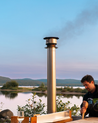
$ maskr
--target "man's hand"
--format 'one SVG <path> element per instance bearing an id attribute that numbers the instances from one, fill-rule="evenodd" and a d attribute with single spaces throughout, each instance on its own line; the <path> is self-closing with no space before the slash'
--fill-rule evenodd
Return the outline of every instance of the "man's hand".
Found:
<path id="1" fill-rule="evenodd" d="M 84 106 L 87 110 L 88 106 L 88 102 L 87 101 L 83 101 L 83 108 Z"/>
<path id="2" fill-rule="evenodd" d="M 85 113 L 88 107 L 88 102 L 87 101 L 83 101 L 83 106 L 80 111 L 82 115 L 84 113 Z"/>

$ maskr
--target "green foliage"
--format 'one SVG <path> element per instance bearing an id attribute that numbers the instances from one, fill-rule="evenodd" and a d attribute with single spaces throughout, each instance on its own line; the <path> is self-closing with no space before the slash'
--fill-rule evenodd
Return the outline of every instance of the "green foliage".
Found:
<path id="1" fill-rule="evenodd" d="M 44 83 L 40 83 L 42 84 L 37 88 L 32 89 L 32 91 L 42 91 L 43 92 L 47 90 L 47 88 Z"/>
<path id="2" fill-rule="evenodd" d="M 74 88 L 72 87 L 66 86 L 63 88 L 64 87 L 58 88 L 56 88 L 57 91 L 66 92 L 74 92 Z"/>
<path id="3" fill-rule="evenodd" d="M 86 89 L 82 89 L 82 93 L 87 93 L 88 91 Z"/>
<path id="4" fill-rule="evenodd" d="M 71 87 L 67 86 L 63 87 L 65 88 L 57 88 L 57 91 L 66 92 L 76 92 L 79 93 L 77 92 L 83 93 L 87 93 L 87 90 L 86 89 L 76 88 Z"/>
<path id="5" fill-rule="evenodd" d="M 22 107 L 18 105 L 18 111 L 24 111 L 24 115 L 27 116 L 31 117 L 32 116 L 34 115 L 32 114 L 43 114 L 47 113 L 44 111 L 45 103 L 42 103 L 42 101 L 40 98 L 38 103 L 37 101 L 36 103 L 35 99 L 36 97 L 35 93 L 34 93 L 31 99 L 28 99 L 26 105 Z"/>
<path id="6" fill-rule="evenodd" d="M 61 101 L 59 96 L 58 99 L 56 101 L 56 111 L 58 112 L 66 110 L 67 110 L 70 108 L 67 106 L 71 103 L 69 101 L 65 103 L 62 102 L 62 99 Z"/>
<path id="7" fill-rule="evenodd" d="M 74 104 L 74 106 L 70 107 L 68 107 L 70 103 L 70 101 L 66 102 L 67 103 L 62 102 L 62 100 L 60 98 L 59 96 L 58 99 L 56 101 L 56 108 L 57 112 L 68 110 L 71 110 L 73 116 L 78 115 L 80 114 L 78 113 L 80 108 Z"/>
<path id="8" fill-rule="evenodd" d="M 72 113 L 72 117 L 73 116 L 79 115 L 79 110 L 81 109 L 77 106 L 76 105 L 75 103 L 74 106 L 73 105 L 70 109 Z"/>
<path id="9" fill-rule="evenodd" d="M 39 87 L 41 88 L 45 88 L 45 83 L 44 85 L 43 81 Z"/>
<path id="10" fill-rule="evenodd" d="M 32 114 L 46 114 L 46 110 L 45 112 L 44 109 L 46 106 L 44 102 L 43 104 L 41 99 L 39 99 L 39 102 L 36 102 L 35 100 L 36 96 L 35 93 L 34 93 L 31 99 L 28 99 L 26 105 L 21 107 L 21 106 L 18 105 L 18 111 L 24 111 L 24 115 L 27 116 L 31 117 L 32 116 L 34 115 Z M 58 112 L 67 110 L 71 110 L 72 111 L 72 115 L 78 115 L 79 107 L 74 104 L 74 106 L 70 107 L 69 108 L 70 101 L 66 102 L 62 102 L 62 101 L 59 96 L 58 99 L 56 101 L 56 111 Z"/>
<path id="11" fill-rule="evenodd" d="M 98 103 L 98 98 L 94 98 L 93 101 L 94 105 L 97 101 Z"/>
<path id="12" fill-rule="evenodd" d="M 6 82 L 6 85 L 5 83 L 1 89 L 14 89 L 14 90 L 18 89 L 18 83 L 14 80 L 10 80 L 12 81 Z"/>
<path id="13" fill-rule="evenodd" d="M 66 89 L 62 89 L 61 92 L 66 92 L 67 90 Z"/>
<path id="14" fill-rule="evenodd" d="M 75 92 L 82 92 L 82 89 L 80 88 L 75 88 L 75 90 L 74 88 Z"/>
<path id="15" fill-rule="evenodd" d="M 72 87 L 66 86 L 68 87 L 64 87 L 65 90 L 71 92 L 75 91 L 74 90 L 73 87 Z"/>

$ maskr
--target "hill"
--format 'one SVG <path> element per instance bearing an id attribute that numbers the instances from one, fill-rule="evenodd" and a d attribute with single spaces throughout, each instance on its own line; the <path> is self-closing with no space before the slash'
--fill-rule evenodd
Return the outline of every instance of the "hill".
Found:
<path id="1" fill-rule="evenodd" d="M 18 85 L 21 86 L 37 86 L 41 85 L 42 82 L 37 80 L 29 79 L 13 79 L 20 84 Z M 46 86 L 46 83 L 45 84 Z"/>
<path id="2" fill-rule="evenodd" d="M 78 86 L 82 86 L 81 82 L 79 81 L 81 80 L 71 79 L 56 79 L 56 85 L 59 86 L 63 86 L 67 85 L 70 86 L 71 85 L 72 86 L 77 85 Z M 45 83 L 47 83 L 47 79 L 39 79 L 37 80 Z"/>
<path id="3" fill-rule="evenodd" d="M 7 82 L 11 81 L 12 80 L 16 80 L 14 81 L 18 82 L 19 86 L 38 86 L 43 82 L 40 81 L 27 78 L 21 79 L 11 79 L 7 77 L 4 77 L 0 76 L 0 86 L 1 86 Z M 46 85 L 48 83 L 43 83 Z"/>
<path id="4" fill-rule="evenodd" d="M 0 86 L 7 82 L 7 81 L 11 81 L 11 79 L 7 77 L 4 77 L 0 76 Z"/>
<path id="5" fill-rule="evenodd" d="M 47 79 L 39 79 L 35 80 L 27 78 L 23 78 L 25 79 L 14 79 L 17 83 L 18 81 L 19 86 L 37 86 L 41 85 L 42 81 L 46 86 L 47 84 Z M 82 86 L 81 82 L 79 81 L 81 80 L 71 79 L 56 79 L 56 85 L 59 86 Z M 0 86 L 1 86 L 7 82 L 13 80 L 7 77 L 4 77 L 0 76 Z M 98 80 L 95 80 L 95 83 L 98 84 Z"/>

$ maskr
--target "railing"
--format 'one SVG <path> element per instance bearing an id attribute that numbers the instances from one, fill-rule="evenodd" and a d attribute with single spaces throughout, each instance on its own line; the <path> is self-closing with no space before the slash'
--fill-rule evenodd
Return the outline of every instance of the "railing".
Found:
<path id="1" fill-rule="evenodd" d="M 42 115 L 38 115 L 30 118 L 32 119 L 29 121 L 29 117 L 24 117 L 24 121 L 23 119 L 22 123 L 63 123 L 67 122 L 72 121 L 71 112 L 72 111 L 67 110 L 69 111 L 65 111 L 53 113 Z M 11 123 L 18 123 L 18 119 L 17 121 L 18 116 L 12 116 L 11 119 Z"/>

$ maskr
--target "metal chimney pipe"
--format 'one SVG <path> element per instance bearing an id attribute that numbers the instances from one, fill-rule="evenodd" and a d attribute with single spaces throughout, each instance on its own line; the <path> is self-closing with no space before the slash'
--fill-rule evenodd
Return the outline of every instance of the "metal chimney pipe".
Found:
<path id="1" fill-rule="evenodd" d="M 47 113 L 52 113 L 56 112 L 56 59 L 55 61 L 56 57 L 55 50 L 57 47 L 56 48 L 57 40 L 58 39 L 60 38 L 56 37 L 45 37 L 44 40 L 45 38 L 46 42 L 47 48 L 46 46 L 47 50 Z"/>

